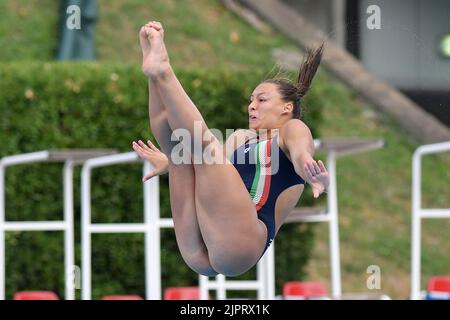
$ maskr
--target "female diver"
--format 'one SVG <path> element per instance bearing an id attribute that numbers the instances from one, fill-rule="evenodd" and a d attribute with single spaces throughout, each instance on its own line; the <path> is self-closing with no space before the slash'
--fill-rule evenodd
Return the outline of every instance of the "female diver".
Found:
<path id="1" fill-rule="evenodd" d="M 133 149 L 144 159 L 153 164 L 154 170 L 143 178 L 144 182 L 154 176 L 169 172 L 170 201 L 177 243 L 182 256 L 191 269 L 202 275 L 212 276 L 219 273 L 229 276 L 235 276 L 244 273 L 256 264 L 268 247 L 286 218 L 297 203 L 304 189 L 305 182 L 309 183 L 316 199 L 329 185 L 328 173 L 322 161 L 316 162 L 313 158 L 315 150 L 312 135 L 306 124 L 301 121 L 301 99 L 307 91 L 321 60 L 323 45 L 313 51 L 309 51 L 300 69 L 297 83 L 284 79 L 265 80 L 254 89 L 248 106 L 249 130 L 238 130 L 228 137 L 224 145 L 212 134 L 199 111 L 184 90 L 172 69 L 164 42 L 164 29 L 159 22 L 152 21 L 142 27 L 139 34 L 143 57 L 142 71 L 148 78 L 150 127 L 162 151 L 157 149 L 151 142 L 133 141 Z M 172 133 L 183 130 L 195 138 L 198 128 L 201 132 L 201 150 L 208 148 L 216 161 L 202 161 L 205 154 L 198 154 L 193 147 L 193 142 L 188 139 L 172 141 Z M 172 151 L 179 143 L 184 147 L 183 153 L 190 152 L 191 163 L 180 163 L 173 158 Z"/>

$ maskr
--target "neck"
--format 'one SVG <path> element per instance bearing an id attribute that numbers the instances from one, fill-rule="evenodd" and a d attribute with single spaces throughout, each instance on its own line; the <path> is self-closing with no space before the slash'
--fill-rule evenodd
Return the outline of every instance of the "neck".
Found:
<path id="1" fill-rule="evenodd" d="M 260 140 L 266 140 L 271 139 L 278 134 L 279 130 L 279 128 L 274 128 L 270 129 L 265 129 L 257 130 L 257 135 Z"/>

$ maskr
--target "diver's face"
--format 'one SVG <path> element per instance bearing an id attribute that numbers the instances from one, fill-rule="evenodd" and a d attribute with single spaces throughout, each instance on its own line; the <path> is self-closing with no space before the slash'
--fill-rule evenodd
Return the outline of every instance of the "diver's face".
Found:
<path id="1" fill-rule="evenodd" d="M 283 121 L 282 115 L 286 112 L 284 107 L 286 103 L 282 100 L 276 84 L 270 83 L 262 83 L 255 88 L 250 98 L 250 103 L 248 107 L 249 123 L 249 128 L 254 130 L 279 128 Z"/>

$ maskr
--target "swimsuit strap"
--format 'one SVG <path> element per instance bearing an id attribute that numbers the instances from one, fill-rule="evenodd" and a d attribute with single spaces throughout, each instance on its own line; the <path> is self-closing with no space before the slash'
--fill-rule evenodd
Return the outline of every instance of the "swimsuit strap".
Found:
<path id="1" fill-rule="evenodd" d="M 249 138 L 245 140 L 247 141 L 244 142 L 244 145 L 248 143 L 250 140 L 251 139 L 253 138 Z M 259 142 L 259 135 L 256 136 L 257 142 Z"/>

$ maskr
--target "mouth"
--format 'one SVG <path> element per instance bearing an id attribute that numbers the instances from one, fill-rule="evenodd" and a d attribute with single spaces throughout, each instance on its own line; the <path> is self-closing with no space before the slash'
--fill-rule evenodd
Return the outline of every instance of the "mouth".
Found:
<path id="1" fill-rule="evenodd" d="M 251 116 L 253 115 L 249 116 L 249 121 L 256 121 L 257 119 L 257 117 L 255 116 Z"/>

